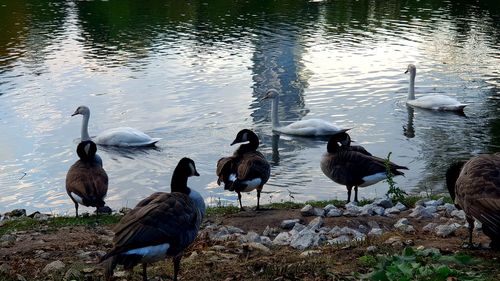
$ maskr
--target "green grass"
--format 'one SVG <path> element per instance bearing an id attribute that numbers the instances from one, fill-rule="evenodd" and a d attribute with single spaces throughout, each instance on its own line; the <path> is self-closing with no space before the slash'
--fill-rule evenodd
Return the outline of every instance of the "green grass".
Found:
<path id="1" fill-rule="evenodd" d="M 0 228 L 0 235 L 1 235 L 15 231 L 19 231 L 35 229 L 43 226 L 47 226 L 50 228 L 47 230 L 52 230 L 56 229 L 60 227 L 69 226 L 86 226 L 105 225 L 114 224 L 118 222 L 121 218 L 121 216 L 111 215 L 99 215 L 99 217 L 93 216 L 81 217 L 53 217 L 46 220 L 38 220 L 28 217 L 24 217 L 6 221 L 4 223 Z"/>
<path id="2" fill-rule="evenodd" d="M 206 214 L 207 216 L 214 215 L 225 215 L 229 214 L 238 213 L 239 211 L 239 207 L 231 205 L 226 205 L 228 206 L 222 206 L 208 207 L 206 210 Z"/>
<path id="3" fill-rule="evenodd" d="M 423 280 L 444 281 L 451 280 L 448 278 L 458 278 L 455 280 L 485 280 L 485 276 L 479 270 L 475 270 L 473 266 L 480 261 L 464 254 L 446 255 L 448 256 L 441 255 L 438 250 L 434 249 L 415 250 L 407 246 L 400 255 L 390 255 L 378 256 L 376 261 L 370 258 L 359 257 L 358 262 L 361 266 L 373 268 L 371 272 L 365 275 L 357 274 L 358 277 L 364 280 L 381 281 L 388 281 Z"/>

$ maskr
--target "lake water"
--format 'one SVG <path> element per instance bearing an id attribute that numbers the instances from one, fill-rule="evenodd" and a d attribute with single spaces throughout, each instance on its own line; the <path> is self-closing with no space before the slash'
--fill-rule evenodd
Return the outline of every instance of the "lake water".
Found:
<path id="1" fill-rule="evenodd" d="M 74 212 L 73 204 L 65 192 L 65 174 L 77 158 L 75 150 L 80 136 L 81 116 L 69 117 L 82 103 L 91 107 L 90 132 L 91 136 L 111 127 L 130 126 L 162 139 L 155 149 L 113 149 L 98 147 L 110 180 L 107 202 L 112 208 L 131 207 L 154 191 L 169 191 L 170 176 L 179 159 L 185 155 L 193 159 L 201 176 L 189 179 L 189 185 L 202 193 L 210 204 L 237 204 L 236 195 L 216 186 L 215 165 L 220 157 L 231 154 L 235 148 L 229 145 L 241 128 L 251 128 L 261 137 L 261 150 L 272 164 L 272 174 L 262 198 L 263 203 L 296 200 L 346 198 L 345 187 L 334 183 L 322 174 L 318 163 L 326 148 L 325 140 L 272 135 L 269 101 L 259 101 L 269 87 L 281 90 L 280 117 L 284 122 L 319 117 L 351 129 L 351 137 L 375 155 L 383 157 L 392 152 L 391 161 L 410 167 L 405 177 L 396 177 L 397 185 L 408 191 L 442 191 L 444 171 L 450 162 L 477 154 L 500 151 L 500 3 L 496 1 L 312 1 L 126 1 L 65 1 L 3 0 L 0 7 L 0 212 L 20 208 L 65 214 Z M 416 96 L 436 92 L 448 95 L 470 104 L 465 110 L 466 116 L 406 108 L 408 76 L 403 73 L 410 62 L 417 65 Z M 383 182 L 360 190 L 360 198 L 382 196 L 388 185 Z M 243 205 L 255 205 L 257 195 L 243 194 Z"/>

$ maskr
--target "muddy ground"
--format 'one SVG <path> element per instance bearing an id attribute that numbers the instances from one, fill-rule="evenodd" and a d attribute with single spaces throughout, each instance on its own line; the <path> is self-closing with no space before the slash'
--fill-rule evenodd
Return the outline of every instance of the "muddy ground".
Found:
<path id="1" fill-rule="evenodd" d="M 443 238 L 421 231 L 423 226 L 432 221 L 408 218 L 417 231 L 415 234 L 404 234 L 394 229 L 393 225 L 399 218 L 408 216 L 408 210 L 392 218 L 376 216 L 364 217 L 345 217 L 325 218 L 325 227 L 344 226 L 356 228 L 360 225 L 367 226 L 369 221 L 376 221 L 385 232 L 381 237 L 370 238 L 355 245 L 343 246 L 326 245 L 310 250 L 315 250 L 307 255 L 288 246 L 271 246 L 269 252 L 245 248 L 234 241 L 228 242 L 215 242 L 202 235 L 195 242 L 186 252 L 181 263 L 180 280 L 355 280 L 359 280 L 361 274 L 371 271 L 373 266 L 361 263 L 359 258 L 366 255 L 373 255 L 400 253 L 405 246 L 414 246 L 435 247 L 444 254 L 465 253 L 482 261 L 469 269 L 487 274 L 489 280 L 500 280 L 500 253 L 486 249 L 470 250 L 462 248 L 462 244 L 467 234 L 466 228 L 461 228 L 451 237 Z M 67 226 L 56 228 L 42 225 L 26 230 L 7 233 L 0 247 L 0 280 L 103 280 L 102 268 L 97 262 L 99 256 L 112 246 L 112 225 L 97 224 L 89 226 Z M 306 224 L 315 217 L 303 217 L 298 209 L 249 211 L 232 214 L 208 216 L 204 224 L 221 224 L 235 226 L 244 230 L 262 233 L 266 226 L 278 227 L 284 219 L 300 218 Z M 173 271 L 171 261 L 159 262 L 149 266 L 148 273 L 150 280 L 170 280 Z M 118 269 L 113 280 L 142 280 L 139 265 L 132 274 Z M 480 232 L 474 232 L 475 241 L 487 245 L 489 239 Z M 47 264 L 59 260 L 64 264 L 58 269 L 50 270 L 46 269 Z M 389 237 L 400 236 L 402 243 L 392 245 L 384 243 Z M 367 248 L 370 244 L 378 247 L 375 252 L 367 253 Z M 436 223 L 444 223 L 435 218 Z M 468 268 L 458 268 L 463 271 Z"/>

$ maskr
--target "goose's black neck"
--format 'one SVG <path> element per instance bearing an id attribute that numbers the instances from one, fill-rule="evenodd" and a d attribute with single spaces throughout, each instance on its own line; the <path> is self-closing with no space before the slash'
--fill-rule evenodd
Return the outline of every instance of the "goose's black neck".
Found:
<path id="1" fill-rule="evenodd" d="M 452 163 L 446 172 L 446 185 L 452 199 L 454 202 L 456 196 L 455 187 L 456 182 L 464 165 L 466 161 L 460 161 L 458 162 Z"/>
<path id="2" fill-rule="evenodd" d="M 190 189 L 187 185 L 189 175 L 190 175 L 189 171 L 178 165 L 175 169 L 172 176 L 171 181 L 171 192 L 179 192 L 183 193 L 188 194 L 190 193 Z"/>
<path id="3" fill-rule="evenodd" d="M 236 150 L 236 154 L 240 155 L 249 152 L 256 151 L 259 146 L 260 143 L 258 138 L 256 135 L 250 134 L 248 137 L 248 143 L 240 145 L 238 149 Z"/>
<path id="4" fill-rule="evenodd" d="M 336 139 L 331 138 L 328 143 L 327 146 L 327 152 L 330 153 L 335 153 L 339 151 L 340 149 L 340 147 Z"/>

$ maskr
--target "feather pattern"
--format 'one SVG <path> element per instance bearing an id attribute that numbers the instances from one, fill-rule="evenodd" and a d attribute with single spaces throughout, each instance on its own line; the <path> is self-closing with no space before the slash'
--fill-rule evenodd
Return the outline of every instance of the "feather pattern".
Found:
<path id="1" fill-rule="evenodd" d="M 270 166 L 264 155 L 256 150 L 259 145 L 259 141 L 257 135 L 253 132 L 247 129 L 242 129 L 237 135 L 233 143 L 250 142 L 247 144 L 243 144 L 236 150 L 232 156 L 222 158 L 218 160 L 216 171 L 218 178 L 217 182 L 220 186 L 224 182 L 224 189 L 237 192 L 239 197 L 240 207 L 243 208 L 241 202 L 241 196 L 240 192 L 248 192 L 257 189 L 257 208 L 259 208 L 260 191 L 262 190 L 264 184 L 269 180 L 270 174 Z"/>
<path id="2" fill-rule="evenodd" d="M 73 164 L 68 171 L 66 177 L 66 191 L 75 204 L 76 214 L 78 217 L 78 204 L 99 208 L 105 205 L 104 199 L 107 193 L 108 187 L 108 177 L 102 166 L 102 160 L 96 154 L 96 145 L 91 141 L 84 141 L 78 144 L 77 151 L 80 159 Z"/>
<path id="3" fill-rule="evenodd" d="M 351 189 L 355 186 L 355 201 L 357 201 L 357 188 L 371 185 L 387 178 L 386 160 L 372 155 L 361 146 L 350 147 L 350 138 L 348 134 L 344 132 L 330 137 L 327 147 L 327 151 L 322 158 L 320 165 L 323 172 L 330 179 L 339 184 L 346 185 L 348 192 L 348 201 L 350 201 Z M 395 176 L 405 174 L 399 169 L 409 169 L 406 167 L 390 162 L 388 164 L 391 173 Z"/>
<path id="4" fill-rule="evenodd" d="M 125 215 L 115 227 L 114 247 L 108 253 L 102 257 L 101 261 L 107 261 L 105 275 L 108 280 L 113 274 L 114 267 L 118 264 L 122 264 L 126 269 L 134 267 L 137 263 L 144 263 L 143 279 L 147 281 L 146 270 L 146 264 L 163 259 L 168 256 L 172 256 L 174 263 L 174 280 L 177 280 L 177 276 L 183 251 L 195 240 L 205 212 L 205 205 L 201 195 L 187 186 L 187 179 L 191 176 L 199 176 L 193 161 L 188 158 L 182 158 L 173 173 L 171 184 L 172 193 L 157 192 L 140 201 L 135 208 Z"/>
<path id="5" fill-rule="evenodd" d="M 455 172 L 455 180 L 447 178 L 448 189 L 454 188 L 455 204 L 462 208 L 468 217 L 472 217 L 480 221 L 483 226 L 483 232 L 492 239 L 492 243 L 498 247 L 500 242 L 500 153 L 494 154 L 486 154 L 477 156 L 472 158 L 464 164 L 457 177 Z M 453 173 L 448 172 L 446 176 L 453 176 Z"/>

